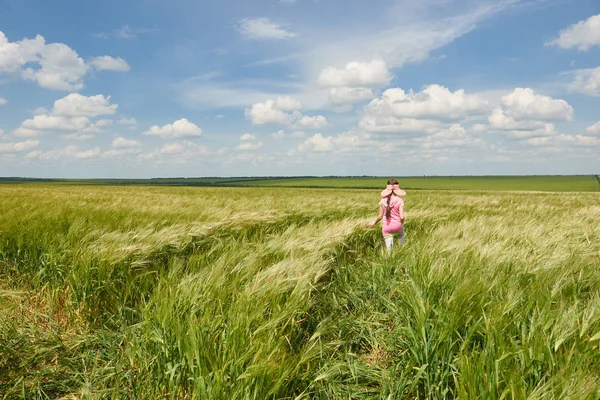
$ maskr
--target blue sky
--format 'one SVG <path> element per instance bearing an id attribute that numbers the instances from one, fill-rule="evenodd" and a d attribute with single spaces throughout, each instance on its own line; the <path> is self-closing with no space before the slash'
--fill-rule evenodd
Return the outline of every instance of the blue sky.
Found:
<path id="1" fill-rule="evenodd" d="M 172 1 L 144 0 L 89 2 L 76 1 L 0 0 L 0 176 L 65 177 L 124 177 L 303 175 L 383 175 L 600 174 L 600 4 L 595 0 L 345 0 Z"/>

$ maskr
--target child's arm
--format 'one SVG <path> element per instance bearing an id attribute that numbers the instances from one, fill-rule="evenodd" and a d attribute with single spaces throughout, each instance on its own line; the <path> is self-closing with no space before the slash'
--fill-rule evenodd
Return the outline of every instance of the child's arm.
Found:
<path id="1" fill-rule="evenodd" d="M 384 211 L 382 207 L 380 207 L 379 213 L 376 219 L 368 224 L 368 227 L 371 227 L 378 223 L 383 217 L 384 213 Z"/>

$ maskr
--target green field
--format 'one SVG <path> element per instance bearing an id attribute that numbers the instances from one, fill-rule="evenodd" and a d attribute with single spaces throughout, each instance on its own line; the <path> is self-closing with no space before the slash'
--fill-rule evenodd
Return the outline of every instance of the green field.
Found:
<path id="1" fill-rule="evenodd" d="M 600 185 L 594 176 L 491 176 L 487 177 L 398 177 L 403 188 L 417 190 L 423 189 L 434 190 L 450 190 L 454 189 L 467 190 L 514 190 L 537 191 L 576 191 L 587 192 L 600 191 Z M 337 188 L 380 188 L 385 185 L 387 178 L 383 177 L 365 177 L 363 178 L 294 178 L 251 181 L 236 183 L 240 185 L 250 185 L 284 187 L 314 187 Z"/>
<path id="2" fill-rule="evenodd" d="M 415 190 L 406 195 L 407 243 L 387 257 L 380 231 L 365 224 L 376 216 L 380 178 L 370 181 L 374 190 L 270 188 L 236 188 L 60 185 L 39 183 L 0 185 L 0 399 L 538 399 L 599 399 L 600 393 L 600 193 Z M 539 182 L 547 188 L 561 180 Z M 399 180 L 404 187 L 411 187 L 408 178 Z"/>
<path id="3" fill-rule="evenodd" d="M 0 183 L 20 183 L 87 185 L 162 185 L 167 186 L 254 187 L 344 188 L 359 188 L 363 189 L 382 188 L 389 177 L 265 177 L 261 178 L 247 177 L 232 177 L 230 178 L 166 178 L 144 179 L 91 179 L 83 180 L 69 179 L 57 180 L 32 179 L 26 181 L 16 178 L 0 178 Z M 507 190 L 532 191 L 587 192 L 600 191 L 600 177 L 592 175 L 582 175 L 578 176 L 483 176 L 429 177 L 399 177 L 401 186 L 409 190 Z"/>

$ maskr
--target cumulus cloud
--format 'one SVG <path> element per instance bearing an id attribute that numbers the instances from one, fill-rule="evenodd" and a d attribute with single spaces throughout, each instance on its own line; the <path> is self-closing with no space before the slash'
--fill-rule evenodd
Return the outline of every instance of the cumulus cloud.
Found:
<path id="1" fill-rule="evenodd" d="M 41 132 L 37 130 L 28 129 L 21 127 L 19 127 L 11 132 L 12 136 L 22 138 L 30 138 L 40 136 Z"/>
<path id="2" fill-rule="evenodd" d="M 281 130 L 278 130 L 280 131 L 271 134 L 272 137 L 276 139 L 281 139 L 285 137 L 285 131 Z"/>
<path id="3" fill-rule="evenodd" d="M 432 130 L 440 125 L 439 121 L 422 119 L 404 118 L 399 118 L 392 115 L 374 115 L 366 114 L 359 123 L 360 127 L 369 132 L 390 133 L 415 134 L 420 134 L 433 131 Z"/>
<path id="4" fill-rule="evenodd" d="M 554 146 L 563 148 L 564 145 L 588 147 L 591 146 L 600 146 L 600 138 L 591 136 L 579 135 L 556 134 L 552 136 L 530 138 L 522 142 L 528 145 L 542 147 L 542 146 L 547 147 Z"/>
<path id="5" fill-rule="evenodd" d="M 506 114 L 517 119 L 559 120 L 566 121 L 571 121 L 573 117 L 573 109 L 565 100 L 559 99 L 554 99 L 548 96 L 539 95 L 529 88 L 516 88 L 514 91 L 502 97 L 502 104 L 504 105 Z"/>
<path id="6" fill-rule="evenodd" d="M 373 98 L 373 90 L 369 88 L 359 87 L 339 87 L 331 88 L 329 93 L 331 104 L 338 106 L 351 104 Z"/>
<path id="7" fill-rule="evenodd" d="M 119 149 L 128 148 L 133 148 L 141 146 L 141 144 L 139 141 L 131 140 L 121 137 L 117 137 L 112 143 L 112 147 L 115 148 Z"/>
<path id="8" fill-rule="evenodd" d="M 449 121 L 458 120 L 470 116 L 485 113 L 489 108 L 488 103 L 476 95 L 468 95 L 461 89 L 454 92 L 440 85 L 431 85 L 416 94 L 412 90 L 406 93 L 400 88 L 387 89 L 381 97 L 372 101 L 367 108 L 366 112 L 378 115 L 391 115 L 401 118 L 430 119 Z"/>
<path id="9" fill-rule="evenodd" d="M 0 142 L 0 153 L 15 153 L 27 151 L 32 149 L 36 147 L 40 142 L 36 140 L 25 140 L 27 141 L 15 142 Z"/>
<path id="10" fill-rule="evenodd" d="M 142 152 L 141 151 L 140 149 L 136 147 L 132 147 L 134 148 L 114 148 L 104 152 L 101 155 L 102 158 L 112 159 L 115 158 L 119 158 L 127 156 L 138 155 Z"/>
<path id="11" fill-rule="evenodd" d="M 240 136 L 240 144 L 236 148 L 236 150 L 241 151 L 253 151 L 258 149 L 262 147 L 263 143 L 259 141 L 257 137 L 252 134 L 246 133 Z"/>
<path id="12" fill-rule="evenodd" d="M 4 105 L 8 102 L 7 101 L 5 98 L 1 97 L 0 98 L 0 105 Z"/>
<path id="13" fill-rule="evenodd" d="M 89 127 L 91 124 L 90 120 L 86 117 L 72 117 L 49 115 L 37 115 L 32 119 L 28 119 L 22 122 L 22 128 L 30 130 L 43 131 L 49 130 L 64 131 L 77 131 Z"/>
<path id="14" fill-rule="evenodd" d="M 516 130 L 531 131 L 535 130 L 542 129 L 547 125 L 541 121 L 523 120 L 519 121 L 512 117 L 506 115 L 504 110 L 501 108 L 496 108 L 488 119 L 490 126 L 495 129 L 502 130 L 511 131 Z"/>
<path id="15" fill-rule="evenodd" d="M 587 51 L 594 46 L 600 46 L 600 14 L 589 17 L 587 20 L 581 21 L 562 30 L 557 38 L 550 42 L 546 43 L 546 45 L 555 45 L 561 48 L 566 49 L 576 48 L 580 51 Z"/>
<path id="16" fill-rule="evenodd" d="M 458 121 L 465 118 L 482 114 L 489 110 L 489 104 L 478 96 L 465 94 L 464 90 L 451 91 L 441 85 L 430 85 L 421 92 L 416 93 L 411 90 L 407 93 L 399 88 L 388 89 L 379 98 L 373 99 L 365 109 L 365 113 L 360 122 L 361 127 L 370 132 L 415 133 L 427 133 L 444 122 Z"/>
<path id="17" fill-rule="evenodd" d="M 327 125 L 327 119 L 323 116 L 304 116 L 296 122 L 296 126 L 307 129 L 321 129 Z"/>
<path id="18" fill-rule="evenodd" d="M 301 152 L 313 151 L 316 152 L 328 152 L 334 149 L 333 137 L 329 136 L 324 138 L 321 133 L 317 133 L 299 145 L 298 148 Z"/>
<path id="19" fill-rule="evenodd" d="M 285 111 L 291 111 L 300 110 L 302 107 L 302 103 L 298 100 L 290 96 L 284 96 L 282 97 L 278 97 L 275 102 L 275 107 L 280 110 Z"/>
<path id="20" fill-rule="evenodd" d="M 266 18 L 249 18 L 247 19 L 242 19 L 238 25 L 238 30 L 245 38 L 252 39 L 288 39 L 296 37 L 298 35 L 287 30 L 280 24 L 275 23 Z"/>
<path id="21" fill-rule="evenodd" d="M 91 63 L 87 63 L 70 47 L 61 43 L 47 43 L 42 35 L 38 35 L 33 39 L 25 39 L 15 42 L 10 42 L 4 33 L 0 31 L 0 74 L 7 74 L 21 77 L 26 80 L 36 82 L 39 86 L 53 90 L 70 91 L 78 91 L 84 87 L 83 78 L 94 65 L 94 61 L 99 66 L 110 66 L 108 60 L 111 59 L 113 69 L 118 62 L 122 71 L 124 60 L 118 59 L 113 59 L 108 56 L 93 59 Z"/>
<path id="22" fill-rule="evenodd" d="M 288 124 L 292 122 L 294 118 L 294 116 L 279 108 L 279 105 L 290 106 L 290 101 L 275 101 L 270 99 L 265 102 L 257 103 L 253 104 L 251 108 L 245 110 L 245 115 L 247 119 L 251 120 L 253 125 L 278 124 Z"/>
<path id="23" fill-rule="evenodd" d="M 587 133 L 595 135 L 600 135 L 600 121 L 588 127 L 586 130 Z"/>
<path id="24" fill-rule="evenodd" d="M 125 72 L 130 70 L 130 67 L 126 61 L 121 58 L 115 58 L 108 56 L 103 56 L 99 57 L 95 57 L 90 60 L 89 63 L 90 66 L 99 71 L 106 70 L 110 71 L 114 71 Z"/>
<path id="25" fill-rule="evenodd" d="M 370 62 L 358 62 L 356 61 L 348 63 L 344 68 L 340 69 L 333 67 L 329 67 L 322 70 L 319 75 L 318 80 L 319 85 L 325 87 L 363 87 L 370 88 L 387 86 L 392 78 L 384 61 L 380 59 L 375 59 Z"/>
<path id="26" fill-rule="evenodd" d="M 573 91 L 581 93 L 592 96 L 600 97 L 600 67 L 596 67 L 598 68 L 592 69 L 581 70 L 575 72 L 575 81 L 570 85 L 569 89 Z"/>
<path id="27" fill-rule="evenodd" d="M 144 132 L 144 135 L 159 136 L 165 138 L 198 137 L 202 135 L 202 130 L 197 126 L 186 119 L 182 117 L 182 119 L 176 121 L 172 124 L 168 124 L 161 127 L 157 125 L 151 127 L 148 131 Z"/>
<path id="28" fill-rule="evenodd" d="M 181 143 L 168 143 L 170 144 L 165 144 L 160 150 L 161 155 L 162 154 L 171 155 L 183 153 L 186 149 L 186 147 Z"/>
<path id="29" fill-rule="evenodd" d="M 268 124 L 293 126 L 301 129 L 305 128 L 310 129 L 318 129 L 327 125 L 327 121 L 325 117 L 321 116 L 305 116 L 298 110 L 303 106 L 298 100 L 292 97 L 287 96 L 285 97 L 280 97 L 275 100 L 270 99 L 264 102 L 257 103 L 253 104 L 251 108 L 245 110 L 245 117 L 252 121 L 252 125 L 264 125 Z"/>
<path id="30" fill-rule="evenodd" d="M 105 127 L 112 126 L 114 121 L 110 119 L 103 119 L 99 120 L 94 124 L 95 126 L 96 127 L 101 128 Z"/>
<path id="31" fill-rule="evenodd" d="M 33 159 L 48 160 L 77 159 L 90 159 L 95 158 L 100 155 L 100 148 L 94 148 L 85 150 L 81 149 L 77 146 L 73 145 L 69 145 L 63 148 L 59 148 L 43 152 L 44 151 L 35 151 L 28 154 L 27 158 Z"/>
<path id="32" fill-rule="evenodd" d="M 118 104 L 110 104 L 110 96 L 105 97 L 101 94 L 93 96 L 86 96 L 76 93 L 72 93 L 61 99 L 55 101 L 52 114 L 60 116 L 81 116 L 94 117 L 102 115 L 111 115 L 115 113 L 118 107 Z"/>
<path id="33" fill-rule="evenodd" d="M 137 125 L 137 122 L 135 118 L 128 118 L 122 117 L 117 123 L 120 125 L 126 125 L 133 126 Z"/>
<path id="34" fill-rule="evenodd" d="M 485 144 L 484 140 L 480 138 L 472 138 L 460 124 L 454 124 L 446 129 L 441 129 L 432 133 L 432 134 L 426 137 L 421 143 L 421 147 L 426 149 L 437 148 L 445 149 L 455 147 L 461 148 L 474 147 L 480 147 Z"/>

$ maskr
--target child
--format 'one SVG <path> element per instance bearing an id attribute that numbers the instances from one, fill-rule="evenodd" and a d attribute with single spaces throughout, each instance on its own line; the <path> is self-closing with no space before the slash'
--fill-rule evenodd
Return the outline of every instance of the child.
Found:
<path id="1" fill-rule="evenodd" d="M 407 195 L 405 191 L 399 188 L 399 182 L 395 179 L 388 180 L 386 189 L 381 192 L 382 199 L 379 203 L 380 210 L 376 219 L 368 224 L 369 228 L 373 226 L 383 219 L 382 227 L 382 231 L 388 253 L 390 253 L 393 247 L 394 237 L 398 237 L 399 244 L 403 244 L 405 240 L 405 233 L 403 225 L 405 217 L 403 208 L 404 203 L 400 196 Z"/>

